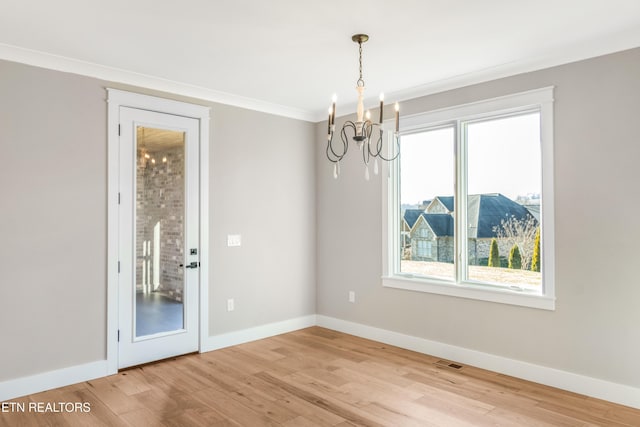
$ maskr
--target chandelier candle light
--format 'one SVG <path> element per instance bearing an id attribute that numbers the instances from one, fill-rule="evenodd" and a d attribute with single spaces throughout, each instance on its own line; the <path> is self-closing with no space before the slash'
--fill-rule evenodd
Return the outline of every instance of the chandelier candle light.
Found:
<path id="1" fill-rule="evenodd" d="M 373 167 L 375 175 L 379 173 L 378 158 L 385 161 L 393 161 L 399 156 L 399 104 L 395 102 L 395 131 L 393 135 L 396 151 L 392 157 L 386 158 L 383 154 L 383 131 L 382 127 L 384 107 L 384 95 L 380 93 L 379 114 L 379 119 L 377 123 L 372 122 L 370 111 L 364 112 L 364 95 L 365 85 L 362 75 L 362 45 L 370 38 L 365 34 L 357 34 L 352 36 L 352 40 L 359 44 L 359 76 L 356 87 L 358 95 L 356 114 L 357 118 L 355 123 L 347 120 L 343 125 L 340 133 L 342 144 L 333 145 L 333 138 L 335 130 L 336 94 L 333 95 L 332 104 L 329 109 L 327 146 L 326 153 L 328 160 L 334 163 L 333 176 L 337 179 L 340 172 L 340 162 L 347 153 L 349 142 L 347 131 L 353 134 L 351 138 L 355 141 L 362 152 L 365 169 L 365 179 L 369 181 L 369 164 L 373 157 Z M 374 134 L 374 142 L 370 141 Z"/>

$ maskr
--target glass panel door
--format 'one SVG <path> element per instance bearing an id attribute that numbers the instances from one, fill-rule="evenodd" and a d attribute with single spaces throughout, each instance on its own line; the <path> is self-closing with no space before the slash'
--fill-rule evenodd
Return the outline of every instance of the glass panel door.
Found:
<path id="1" fill-rule="evenodd" d="M 119 356 L 118 367 L 122 368 L 191 352 L 198 349 L 199 269 L 200 258 L 199 247 L 199 121 L 192 118 L 120 106 L 120 110 L 119 227 Z"/>
<path id="2" fill-rule="evenodd" d="M 184 329 L 184 272 L 182 264 L 184 259 L 185 243 L 184 215 L 185 211 L 185 132 L 140 126 L 136 126 L 136 142 L 135 249 L 136 253 L 135 280 L 135 334 L 136 338 Z"/>

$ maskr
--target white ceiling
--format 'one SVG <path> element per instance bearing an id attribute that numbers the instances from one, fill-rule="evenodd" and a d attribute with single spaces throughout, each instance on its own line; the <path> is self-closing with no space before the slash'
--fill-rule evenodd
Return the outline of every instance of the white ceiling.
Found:
<path id="1" fill-rule="evenodd" d="M 383 90 L 389 103 L 472 83 L 640 46 L 640 0 L 325 0 L 321 1 L 281 0 L 0 0 L 0 58 L 154 88 L 312 121 L 324 120 L 333 93 L 338 93 L 338 115 L 354 110 L 356 94 L 354 88 L 358 76 L 357 45 L 350 40 L 354 33 L 368 33 L 371 39 L 364 46 L 364 75 L 367 104 L 375 106 L 379 92 Z"/>

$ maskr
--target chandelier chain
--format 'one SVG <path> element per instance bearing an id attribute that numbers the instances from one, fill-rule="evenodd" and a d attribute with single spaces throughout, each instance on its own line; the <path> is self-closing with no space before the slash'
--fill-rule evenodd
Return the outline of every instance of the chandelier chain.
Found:
<path id="1" fill-rule="evenodd" d="M 365 85 L 362 74 L 362 50 L 363 52 L 362 46 L 362 42 L 360 41 L 358 42 L 359 46 L 359 78 L 357 81 L 357 86 L 365 86 Z"/>

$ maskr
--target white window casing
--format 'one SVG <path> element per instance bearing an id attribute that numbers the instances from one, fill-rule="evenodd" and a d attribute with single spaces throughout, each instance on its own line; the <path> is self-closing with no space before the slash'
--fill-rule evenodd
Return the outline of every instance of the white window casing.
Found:
<path id="1" fill-rule="evenodd" d="M 422 132 L 428 129 L 455 124 L 457 129 L 461 129 L 461 122 L 521 114 L 535 109 L 540 115 L 540 127 L 542 192 L 540 217 L 541 227 L 541 273 L 542 283 L 540 288 L 534 290 L 523 286 L 502 286 L 480 283 L 470 283 L 466 281 L 466 268 L 461 259 L 466 256 L 466 239 L 454 239 L 460 242 L 455 249 L 458 281 L 450 281 L 404 273 L 400 273 L 400 209 L 399 160 L 382 165 L 388 181 L 382 185 L 382 199 L 383 235 L 382 256 L 383 268 L 382 285 L 391 288 L 422 292 L 550 310 L 555 310 L 554 228 L 553 161 L 553 86 L 519 93 L 403 117 L 401 124 L 401 136 Z M 466 188 L 458 188 L 466 182 L 466 168 L 458 167 L 456 174 L 456 196 L 466 193 Z M 461 153 L 463 136 L 456 132 L 456 152 Z M 466 210 L 461 208 L 460 197 L 455 197 L 456 203 L 455 211 L 464 215 Z M 465 226 L 464 217 L 456 222 L 456 233 L 460 233 L 460 228 Z"/>

